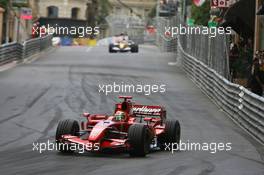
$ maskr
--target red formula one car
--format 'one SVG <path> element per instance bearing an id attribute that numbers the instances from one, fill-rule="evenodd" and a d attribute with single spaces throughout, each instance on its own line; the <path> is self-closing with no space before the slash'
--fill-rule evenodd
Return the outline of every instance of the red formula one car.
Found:
<path id="1" fill-rule="evenodd" d="M 110 116 L 106 115 L 102 115 L 85 113 L 82 115 L 87 119 L 83 122 L 81 122 L 80 127 L 77 121 L 69 119 L 60 121 L 57 128 L 56 135 L 56 141 L 58 150 L 63 153 L 75 151 L 76 146 L 82 146 L 86 151 L 97 152 L 97 151 L 112 150 L 116 149 L 128 152 L 132 156 L 144 156 L 152 149 L 157 148 L 164 149 L 166 143 L 179 143 L 180 137 L 180 123 L 176 120 L 166 120 L 166 111 L 164 107 L 158 106 L 139 105 L 131 102 L 132 96 L 121 96 L 118 98 L 124 99 L 123 102 L 116 104 L 114 114 Z"/>

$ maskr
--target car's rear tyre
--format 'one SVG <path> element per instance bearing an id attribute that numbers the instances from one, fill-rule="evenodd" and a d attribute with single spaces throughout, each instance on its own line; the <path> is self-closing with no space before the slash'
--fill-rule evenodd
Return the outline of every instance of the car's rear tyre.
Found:
<path id="1" fill-rule="evenodd" d="M 61 142 L 62 135 L 66 135 L 67 134 L 75 136 L 78 136 L 79 130 L 79 125 L 77 121 L 75 120 L 69 119 L 64 120 L 60 121 L 57 127 L 56 133 L 56 137 L 57 149 L 61 152 L 66 153 L 70 153 L 75 151 L 70 149 L 70 145 L 65 143 Z"/>
<path id="2" fill-rule="evenodd" d="M 138 53 L 138 45 L 135 44 L 131 46 L 131 52 L 134 53 Z"/>
<path id="3" fill-rule="evenodd" d="M 149 130 L 147 126 L 145 125 L 139 124 L 135 124 L 131 126 L 130 125 L 128 132 L 128 140 L 130 144 L 131 147 L 129 151 L 130 156 L 137 157 L 144 157 L 149 152 L 150 146 L 150 139 L 151 141 Z"/>
<path id="4" fill-rule="evenodd" d="M 181 133 L 181 129 L 180 124 L 178 120 L 167 120 L 165 123 L 165 125 L 164 134 L 160 135 L 158 138 L 158 143 L 159 147 L 163 150 L 167 147 L 165 146 L 173 143 L 178 145 L 176 146 L 180 146 L 179 145 Z"/>

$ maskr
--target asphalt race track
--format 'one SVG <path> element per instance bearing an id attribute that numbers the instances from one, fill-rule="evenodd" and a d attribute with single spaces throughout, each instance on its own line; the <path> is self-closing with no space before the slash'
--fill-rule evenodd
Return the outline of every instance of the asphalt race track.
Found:
<path id="1" fill-rule="evenodd" d="M 174 61 L 173 55 L 159 52 L 157 47 L 145 45 L 140 47 L 139 54 L 123 53 L 109 54 L 107 47 L 102 46 L 94 48 L 78 47 L 64 47 L 53 50 L 32 63 L 27 63 L 0 73 L 0 175 L 13 174 L 54 174 L 58 175 L 63 174 L 120 175 L 239 175 L 264 175 L 264 154 L 263 147 L 252 139 L 248 134 L 238 127 L 201 92 L 188 78 L 178 66 L 169 66 L 168 62 Z M 95 154 L 87 153 L 83 154 L 63 155 L 53 151 L 48 151 L 41 153 L 33 150 L 32 142 L 45 142 L 49 139 L 53 141 L 57 125 L 60 120 L 66 118 L 79 119 L 82 112 L 87 111 L 91 113 L 105 113 L 112 114 L 114 107 L 114 103 L 118 101 L 118 94 L 114 93 L 107 95 L 99 92 L 98 84 L 110 84 L 114 82 L 123 82 L 131 84 L 166 84 L 166 93 L 156 93 L 149 96 L 142 94 L 133 94 L 135 101 L 146 104 L 158 104 L 166 106 L 169 118 L 179 118 L 182 128 L 182 141 L 189 142 L 209 143 L 214 142 L 232 143 L 232 150 L 218 152 L 214 154 L 207 151 L 180 151 L 173 154 L 168 151 L 163 152 L 157 151 L 150 154 L 145 158 L 130 158 L 128 154 Z"/>

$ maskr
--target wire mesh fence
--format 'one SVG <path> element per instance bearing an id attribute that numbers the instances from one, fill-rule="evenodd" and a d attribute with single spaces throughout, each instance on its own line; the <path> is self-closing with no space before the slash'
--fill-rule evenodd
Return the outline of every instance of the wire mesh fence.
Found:
<path id="1" fill-rule="evenodd" d="M 229 39 L 228 35 L 216 33 L 212 36 L 209 32 L 205 34 L 205 33 L 201 32 L 203 28 L 200 26 L 192 27 L 196 30 L 188 30 L 193 28 L 185 24 L 177 17 L 168 18 L 164 18 L 160 17 L 162 18 L 158 18 L 157 25 L 157 44 L 161 49 L 162 51 L 175 52 L 177 51 L 177 40 L 179 39 L 182 46 L 185 51 L 189 54 L 195 57 L 204 63 L 211 68 L 217 71 L 221 75 L 229 79 L 230 72 L 229 71 L 229 57 L 228 59 L 229 48 L 228 43 Z M 173 33 L 173 30 L 168 31 L 169 28 L 177 28 L 178 30 L 177 34 Z M 179 32 L 184 26 L 185 32 L 181 33 Z M 189 33 L 189 31 L 197 31 L 195 32 Z"/>
<path id="2" fill-rule="evenodd" d="M 119 35 L 120 33 L 124 33 L 128 35 L 130 39 L 134 41 L 136 43 L 140 44 L 144 43 L 145 22 L 145 21 L 135 16 L 123 16 L 111 15 L 107 17 L 106 20 L 109 26 L 109 34 L 110 36 Z"/>
<path id="3" fill-rule="evenodd" d="M 174 25 L 178 24 L 178 19 L 174 17 L 175 18 L 169 18 L 159 17 L 157 18 L 156 19 L 156 26 L 157 32 L 156 43 L 161 50 L 161 51 L 168 52 L 176 52 L 177 48 L 177 37 L 172 36 L 171 33 L 166 33 L 166 29 L 167 27 L 176 26 Z"/>

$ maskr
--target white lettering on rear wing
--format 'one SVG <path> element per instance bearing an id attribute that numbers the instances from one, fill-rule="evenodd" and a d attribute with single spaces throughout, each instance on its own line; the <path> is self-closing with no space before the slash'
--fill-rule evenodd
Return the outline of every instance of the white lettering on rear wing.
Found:
<path id="1" fill-rule="evenodd" d="M 147 115 L 160 116 L 162 112 L 162 111 L 161 107 L 157 106 L 153 106 L 139 105 L 134 105 L 132 109 L 134 114 L 139 115 Z"/>

